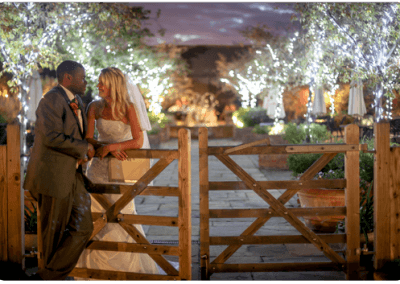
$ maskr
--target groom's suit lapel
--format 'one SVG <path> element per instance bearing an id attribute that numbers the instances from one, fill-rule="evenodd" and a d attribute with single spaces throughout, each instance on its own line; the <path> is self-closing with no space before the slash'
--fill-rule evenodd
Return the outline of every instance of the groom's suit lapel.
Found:
<path id="1" fill-rule="evenodd" d="M 78 98 L 79 103 L 81 106 L 81 113 L 83 121 L 82 126 L 83 124 L 83 130 L 81 130 L 78 117 L 76 116 L 74 112 L 71 108 L 70 105 L 70 101 L 66 93 L 62 87 L 58 86 L 56 86 L 57 90 L 59 91 L 66 101 L 68 106 L 78 125 L 78 128 L 83 139 L 85 138 L 86 130 L 86 124 L 87 124 L 85 116 L 85 112 L 83 108 L 83 103 L 80 97 L 79 96 L 75 96 Z"/>

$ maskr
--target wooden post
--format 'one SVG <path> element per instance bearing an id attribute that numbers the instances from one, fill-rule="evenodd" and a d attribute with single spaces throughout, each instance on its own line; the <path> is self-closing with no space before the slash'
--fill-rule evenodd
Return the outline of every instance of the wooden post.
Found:
<path id="1" fill-rule="evenodd" d="M 209 238 L 210 238 L 209 233 L 209 182 L 208 155 L 208 132 L 207 128 L 203 127 L 199 129 L 199 172 L 200 194 L 200 258 L 201 280 L 209 280 L 210 278 L 209 270 L 210 265 Z"/>
<path id="2" fill-rule="evenodd" d="M 345 176 L 346 180 L 345 201 L 347 213 L 345 222 L 347 242 L 347 249 L 346 253 L 347 263 L 347 267 L 346 280 L 355 280 L 359 279 L 359 274 L 360 256 L 359 252 L 360 244 L 360 211 L 359 206 L 360 202 L 359 189 L 359 150 L 354 151 L 347 151 L 345 157 Z M 345 144 L 359 144 L 359 126 L 352 124 L 345 127 Z"/>
<path id="3" fill-rule="evenodd" d="M 180 194 L 179 199 L 179 248 L 180 246 L 179 263 L 180 267 L 179 274 L 181 280 L 191 280 L 192 277 L 191 272 L 191 232 L 192 228 L 191 223 L 191 141 L 190 130 L 186 129 L 180 129 L 178 132 L 178 144 L 179 160 L 178 164 L 179 174 L 179 180 L 178 185 Z"/>
<path id="4" fill-rule="evenodd" d="M 400 259 L 400 178 L 399 174 L 400 168 L 400 147 L 392 147 L 390 155 L 391 160 L 390 165 L 390 194 L 391 202 L 390 206 L 391 210 L 390 217 L 390 224 L 391 228 L 390 233 L 390 260 Z"/>
<path id="5" fill-rule="evenodd" d="M 24 208 L 23 203 L 23 198 L 24 194 L 21 187 L 20 146 L 20 126 L 17 124 L 9 124 L 7 127 L 7 161 L 8 199 L 8 208 L 7 212 L 8 218 L 7 224 L 8 224 L 7 236 L 8 242 L 8 260 L 15 263 L 23 264 L 24 244 L 24 233 L 23 220 L 24 216 L 23 212 Z"/>
<path id="6" fill-rule="evenodd" d="M 7 235 L 8 221 L 7 217 L 8 205 L 8 197 L 7 176 L 7 172 L 6 168 L 7 164 L 7 147 L 7 145 L 0 146 L 0 260 L 6 262 L 8 259 L 8 249 Z"/>
<path id="7" fill-rule="evenodd" d="M 386 262 L 390 260 L 390 230 L 391 232 L 390 223 L 390 206 L 391 200 L 390 200 L 389 177 L 390 169 L 389 171 L 390 155 L 390 137 L 389 139 L 390 132 L 389 123 L 374 123 L 374 133 L 375 139 L 374 143 L 376 151 L 374 165 L 374 223 L 375 227 L 374 234 L 374 248 L 375 252 L 374 267 L 377 271 L 382 268 Z"/>

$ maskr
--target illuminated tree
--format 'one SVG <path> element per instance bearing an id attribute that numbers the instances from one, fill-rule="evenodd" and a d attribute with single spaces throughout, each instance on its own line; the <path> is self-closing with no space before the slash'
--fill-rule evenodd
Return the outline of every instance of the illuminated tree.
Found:
<path id="1" fill-rule="evenodd" d="M 306 37 L 308 41 L 324 43 L 323 55 L 329 62 L 335 62 L 336 69 L 345 83 L 351 79 L 366 79 L 370 86 L 375 88 L 375 119 L 378 123 L 382 119 L 391 118 L 390 113 L 383 115 L 383 95 L 389 96 L 392 89 L 399 87 L 394 83 L 398 79 L 399 53 L 398 48 L 399 40 L 400 20 L 399 3 L 297 3 L 296 8 L 299 14 L 299 19 L 307 33 Z"/>
<path id="2" fill-rule="evenodd" d="M 94 34 L 104 42 L 111 42 L 119 37 L 120 33 L 130 34 L 135 40 L 150 34 L 146 28 L 141 29 L 141 21 L 146 19 L 147 12 L 143 12 L 141 8 L 131 7 L 125 4 L 105 3 L 38 3 L 34 2 L 26 3 L 0 3 L 0 59 L 4 65 L 0 76 L 5 72 L 11 74 L 12 78 L 8 83 L 10 87 L 19 91 L 18 97 L 22 107 L 18 117 L 22 123 L 21 132 L 21 153 L 26 154 L 25 133 L 27 120 L 25 116 L 28 108 L 27 102 L 28 80 L 34 70 L 38 69 L 38 62 L 43 67 L 55 66 L 64 59 L 57 47 L 57 43 L 68 42 L 69 38 L 78 35 L 83 30 Z"/>

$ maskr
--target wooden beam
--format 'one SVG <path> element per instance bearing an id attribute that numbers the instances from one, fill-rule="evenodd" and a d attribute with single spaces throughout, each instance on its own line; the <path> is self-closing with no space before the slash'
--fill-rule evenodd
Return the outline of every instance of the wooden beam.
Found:
<path id="1" fill-rule="evenodd" d="M 8 261 L 23 265 L 24 243 L 24 227 L 22 226 L 24 223 L 24 212 L 23 191 L 21 185 L 20 137 L 20 126 L 17 124 L 8 124 L 7 129 L 7 162 L 6 169 L 7 167 L 8 205 L 7 221 L 8 227 L 7 233 L 8 245 Z"/>
<path id="2" fill-rule="evenodd" d="M 150 254 L 161 255 L 179 255 L 179 247 L 175 246 L 166 246 L 147 244 L 124 243 L 120 242 L 98 241 L 90 241 L 86 249 L 94 250 L 113 251 L 125 252 L 138 253 Z"/>
<path id="3" fill-rule="evenodd" d="M 263 188 L 268 190 L 271 189 L 313 189 L 324 188 L 329 189 L 346 188 L 346 179 L 331 179 L 328 180 L 320 179 L 317 180 L 297 180 L 275 181 L 259 181 L 259 183 Z M 209 190 L 252 190 L 252 188 L 248 188 L 243 181 L 219 181 L 217 182 L 209 182 Z"/>
<path id="4" fill-rule="evenodd" d="M 179 158 L 178 150 L 157 149 L 133 149 L 129 150 L 125 150 L 125 151 L 128 156 L 128 158 L 145 158 L 164 159 L 168 158 L 177 159 Z M 114 156 L 108 155 L 112 158 Z"/>
<path id="5" fill-rule="evenodd" d="M 269 272 L 292 271 L 342 271 L 345 264 L 342 265 L 337 263 L 331 262 L 297 262 L 295 263 L 263 263 L 229 264 L 211 264 L 210 269 L 214 272 Z"/>
<path id="6" fill-rule="evenodd" d="M 247 236 L 234 236 L 214 237 L 210 237 L 210 245 L 238 245 L 259 244 L 266 245 L 270 244 L 301 243 L 311 243 L 302 235 L 288 235 L 266 236 L 257 236 L 249 235 Z M 318 236 L 328 243 L 346 243 L 346 234 L 324 234 Z"/>
<path id="7" fill-rule="evenodd" d="M 242 218 L 277 217 L 281 216 L 272 209 L 209 209 L 209 218 Z M 288 208 L 287 210 L 295 216 L 321 216 L 342 215 L 346 215 L 346 207 L 304 207 L 300 208 Z"/>
<path id="8" fill-rule="evenodd" d="M 209 266 L 210 262 L 209 239 L 210 239 L 209 232 L 209 175 L 208 152 L 208 132 L 207 128 L 203 127 L 199 129 L 199 179 L 200 199 L 199 203 L 200 211 L 200 266 L 201 280 L 210 280 L 210 275 Z"/>
<path id="9" fill-rule="evenodd" d="M 119 219 L 115 222 L 121 223 L 120 222 L 128 224 L 137 224 L 148 225 L 163 226 L 167 226 L 178 227 L 178 217 L 160 216 L 140 215 L 124 214 L 120 214 L 116 217 Z"/>
<path id="10" fill-rule="evenodd" d="M 234 152 L 247 148 L 252 147 L 258 145 L 264 144 L 271 145 L 269 136 L 268 138 L 267 138 L 260 140 L 244 144 L 231 148 L 225 150 L 224 153 L 225 154 L 231 154 Z"/>
<path id="11" fill-rule="evenodd" d="M 377 270 L 381 269 L 390 259 L 390 209 L 391 200 L 390 195 L 389 182 L 390 146 L 390 140 L 389 136 L 390 130 L 389 123 L 374 123 L 374 133 L 375 139 L 374 139 L 376 154 L 375 153 L 374 172 L 374 221 L 375 229 L 374 227 L 375 236 L 374 251 L 375 249 L 374 268 Z"/>
<path id="12" fill-rule="evenodd" d="M 8 233 L 7 235 L 8 227 L 8 189 L 7 182 L 8 184 L 7 169 L 7 146 L 0 146 L 0 257 L 1 261 L 6 262 L 8 261 Z"/>
<path id="13" fill-rule="evenodd" d="M 390 157 L 391 157 L 390 168 L 390 192 L 391 204 L 390 206 L 391 210 L 390 217 L 391 221 L 390 225 L 391 227 L 390 246 L 391 250 L 390 255 L 390 260 L 400 259 L 400 174 L 399 176 L 400 168 L 400 148 L 396 147 L 392 147 Z"/>
<path id="14" fill-rule="evenodd" d="M 134 273 L 130 272 L 116 271 L 101 270 L 82 268 L 74 268 L 72 272 L 68 275 L 70 276 L 82 278 L 86 278 L 105 280 L 180 280 L 178 276 L 162 275 L 154 274 Z"/>
<path id="15" fill-rule="evenodd" d="M 181 280 L 191 280 L 192 276 L 191 255 L 191 234 L 192 230 L 191 221 L 191 137 L 190 130 L 186 129 L 180 129 L 178 132 L 178 150 L 179 152 L 178 169 L 179 178 L 178 185 L 180 193 L 179 202 L 179 216 L 178 220 L 179 230 L 179 247 L 180 251 L 179 260 L 179 275 Z"/>

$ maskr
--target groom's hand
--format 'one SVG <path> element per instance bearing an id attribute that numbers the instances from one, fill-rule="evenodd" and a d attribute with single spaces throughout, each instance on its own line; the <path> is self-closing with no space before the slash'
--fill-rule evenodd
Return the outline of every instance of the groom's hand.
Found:
<path id="1" fill-rule="evenodd" d="M 87 155 L 89 160 L 90 160 L 94 157 L 95 153 L 95 150 L 92 144 L 89 143 L 88 146 L 88 151 Z"/>

